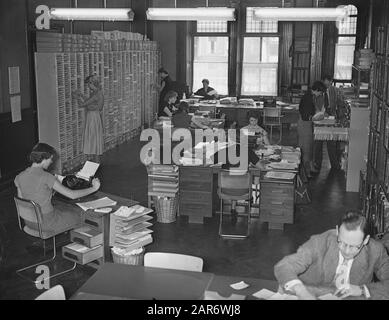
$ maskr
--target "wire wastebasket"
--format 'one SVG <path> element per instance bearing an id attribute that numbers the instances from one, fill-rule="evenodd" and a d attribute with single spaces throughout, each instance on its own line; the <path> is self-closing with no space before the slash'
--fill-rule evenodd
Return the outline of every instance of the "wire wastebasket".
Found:
<path id="1" fill-rule="evenodd" d="M 154 203 L 157 216 L 157 221 L 161 223 L 171 223 L 175 221 L 176 221 L 177 208 L 178 204 L 178 197 L 162 197 L 156 196 L 158 197 L 154 197 L 153 201 Z"/>
<path id="2" fill-rule="evenodd" d="M 124 248 L 115 247 L 111 247 L 111 251 L 114 263 L 123 264 L 134 265 L 138 265 L 142 266 L 143 264 L 145 250 L 143 247 L 136 249 L 132 250 L 128 250 Z"/>

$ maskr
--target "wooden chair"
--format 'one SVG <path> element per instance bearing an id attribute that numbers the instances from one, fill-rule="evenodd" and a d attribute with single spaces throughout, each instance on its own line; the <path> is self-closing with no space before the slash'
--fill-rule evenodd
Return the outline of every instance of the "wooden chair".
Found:
<path id="1" fill-rule="evenodd" d="M 263 110 L 263 125 L 266 127 L 270 127 L 270 143 L 273 143 L 272 142 L 273 127 L 278 127 L 280 135 L 278 140 L 277 143 L 278 145 L 281 141 L 282 137 L 282 125 L 281 118 L 283 117 L 281 114 L 281 108 L 275 108 L 273 107 L 269 108 L 265 107 Z"/>
<path id="2" fill-rule="evenodd" d="M 57 285 L 53 287 L 44 292 L 36 298 L 34 299 L 37 300 L 66 300 L 64 289 L 61 285 Z"/>
<path id="3" fill-rule="evenodd" d="M 39 283 L 45 280 L 53 278 L 71 271 L 75 269 L 76 263 L 73 264 L 71 268 L 65 270 L 54 274 L 50 274 L 50 276 L 43 279 L 35 280 L 23 274 L 23 272 L 31 269 L 37 266 L 46 264 L 53 261 L 56 257 L 56 243 L 55 239 L 56 235 L 60 234 L 69 230 L 73 228 L 64 228 L 61 230 L 55 230 L 46 231 L 42 230 L 42 224 L 43 218 L 40 206 L 35 202 L 31 200 L 27 200 L 16 196 L 14 198 L 17 210 L 19 226 L 19 228 L 31 236 L 41 238 L 43 241 L 44 256 L 46 256 L 46 240 L 52 239 L 53 250 L 53 254 L 51 258 L 17 270 L 16 273 L 23 278 L 35 283 Z M 26 224 L 27 221 L 30 225 L 33 224 L 38 226 L 38 230 L 35 229 Z"/>
<path id="4" fill-rule="evenodd" d="M 144 266 L 149 267 L 163 268 L 170 269 L 191 271 L 202 272 L 203 266 L 203 259 L 198 257 L 187 255 L 173 253 L 155 252 L 147 252 L 144 257 Z"/>
<path id="5" fill-rule="evenodd" d="M 220 206 L 221 208 L 219 226 L 219 235 L 223 237 L 235 239 L 240 239 L 249 237 L 249 231 L 251 216 L 251 177 L 248 171 L 239 171 L 235 169 L 231 169 L 229 170 L 221 170 L 218 175 L 218 195 L 220 199 Z M 244 200 L 248 202 L 248 211 L 246 216 L 247 218 L 247 231 L 243 234 L 227 234 L 223 232 L 223 200 L 232 201 Z"/>

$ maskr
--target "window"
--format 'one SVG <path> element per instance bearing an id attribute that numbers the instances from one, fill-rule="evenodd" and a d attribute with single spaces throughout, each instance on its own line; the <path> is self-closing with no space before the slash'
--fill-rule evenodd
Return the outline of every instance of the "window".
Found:
<path id="1" fill-rule="evenodd" d="M 248 7 L 246 13 L 246 33 L 258 33 L 258 36 L 248 36 L 244 37 L 243 54 L 242 82 L 241 95 L 253 95 L 276 96 L 278 85 L 278 64 L 279 42 L 279 37 L 273 34 L 278 32 L 278 21 L 258 21 L 253 19 L 254 8 Z"/>
<path id="2" fill-rule="evenodd" d="M 352 5 L 348 5 L 347 8 L 350 15 L 345 19 L 338 23 L 337 22 L 338 30 L 338 40 L 335 49 L 335 56 L 334 77 L 335 79 L 344 80 L 351 80 L 352 76 L 352 66 L 353 62 L 356 39 L 357 11 L 356 7 Z"/>
<path id="3" fill-rule="evenodd" d="M 205 78 L 209 80 L 210 82 L 209 86 L 215 89 L 220 95 L 228 95 L 228 64 L 229 38 L 227 34 L 227 22 L 219 21 L 202 21 L 197 23 L 197 32 L 194 38 L 193 76 L 193 91 L 195 91 L 202 87 L 201 81 Z"/>

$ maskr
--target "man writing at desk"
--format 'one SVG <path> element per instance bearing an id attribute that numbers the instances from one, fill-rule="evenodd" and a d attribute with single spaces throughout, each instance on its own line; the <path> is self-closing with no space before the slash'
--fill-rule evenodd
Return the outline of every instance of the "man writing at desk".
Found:
<path id="1" fill-rule="evenodd" d="M 214 88 L 210 87 L 209 86 L 209 81 L 208 79 L 204 79 L 202 80 L 203 88 L 201 88 L 194 93 L 194 95 L 203 96 L 204 98 L 202 99 L 207 100 L 212 100 L 217 99 L 218 95 L 216 90 Z"/>
<path id="2" fill-rule="evenodd" d="M 385 248 L 382 244 L 370 238 L 367 232 L 366 218 L 355 212 L 351 211 L 344 215 L 339 228 L 333 229 L 312 237 L 298 249 L 297 253 L 285 257 L 274 266 L 275 275 L 282 289 L 296 295 L 301 299 L 312 299 L 328 293 L 332 293 L 342 298 L 350 296 L 377 299 L 389 299 L 389 258 Z M 373 282 L 373 275 L 377 278 L 378 282 Z"/>

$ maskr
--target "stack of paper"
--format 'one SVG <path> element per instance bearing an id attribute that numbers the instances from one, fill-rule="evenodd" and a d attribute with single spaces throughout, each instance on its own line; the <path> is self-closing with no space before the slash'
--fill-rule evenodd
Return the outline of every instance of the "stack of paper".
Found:
<path id="1" fill-rule="evenodd" d="M 95 174 L 100 164 L 89 161 L 86 161 L 83 167 L 76 175 L 78 177 L 85 180 L 89 181 L 91 177 L 93 177 Z"/>
<path id="2" fill-rule="evenodd" d="M 298 300 L 297 296 L 286 294 L 276 293 L 266 289 L 263 289 L 253 294 L 253 296 L 260 299 L 271 300 Z"/>
<path id="3" fill-rule="evenodd" d="M 294 178 L 295 177 L 295 173 L 285 172 L 280 172 L 270 171 L 266 173 L 265 178 L 279 179 L 286 180 L 290 180 Z"/>
<path id="4" fill-rule="evenodd" d="M 107 197 L 105 197 L 103 198 L 87 202 L 80 203 L 76 203 L 79 207 L 85 211 L 86 211 L 89 209 L 94 209 L 112 206 L 116 205 L 117 203 L 118 202 L 114 201 Z"/>

